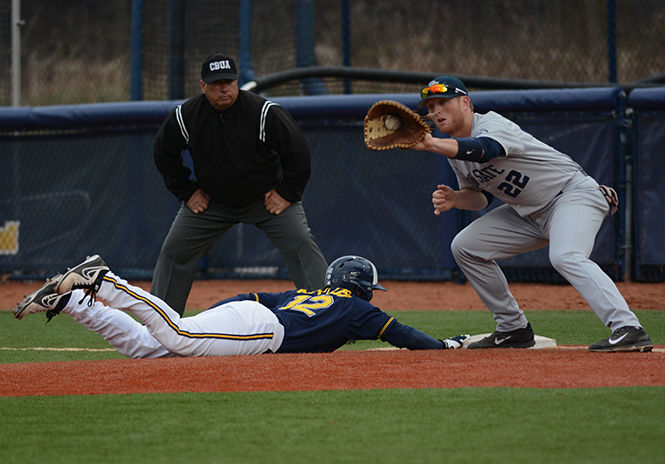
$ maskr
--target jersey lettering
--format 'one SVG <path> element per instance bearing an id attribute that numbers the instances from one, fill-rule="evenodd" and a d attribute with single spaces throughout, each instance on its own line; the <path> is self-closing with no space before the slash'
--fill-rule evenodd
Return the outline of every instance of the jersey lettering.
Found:
<path id="1" fill-rule="evenodd" d="M 511 170 L 508 174 L 505 179 L 506 181 L 498 185 L 497 189 L 504 191 L 508 195 L 514 198 L 518 196 L 522 191 L 525 187 L 530 179 L 528 176 L 522 174 L 515 170 Z"/>
<path id="2" fill-rule="evenodd" d="M 475 169 L 471 172 L 475 177 L 479 179 L 480 182 L 485 182 L 494 179 L 497 175 L 502 174 L 506 170 L 500 170 L 496 169 L 492 164 L 481 169 Z"/>
<path id="3" fill-rule="evenodd" d="M 330 294 L 338 297 L 351 298 L 352 294 L 350 290 L 341 287 L 335 288 L 325 287 L 327 288 L 311 291 L 306 290 L 302 289 L 297 290 L 297 293 L 312 295 Z"/>
<path id="4" fill-rule="evenodd" d="M 474 177 L 472 173 L 471 173 L 466 176 L 466 180 L 471 184 L 476 187 L 479 187 L 480 185 L 480 184 Z"/>
<path id="5" fill-rule="evenodd" d="M 483 168 L 484 171 L 493 173 L 499 175 L 504 173 L 506 171 L 503 169 L 499 170 L 492 165 L 486 166 L 488 167 Z"/>
<path id="6" fill-rule="evenodd" d="M 493 165 L 489 165 L 479 169 L 474 169 L 466 176 L 466 180 L 475 187 L 479 187 L 483 183 L 491 180 L 504 173 L 506 171 L 502 169 L 498 169 Z"/>
<path id="7" fill-rule="evenodd" d="M 492 177 L 487 175 L 483 173 L 483 171 L 478 169 L 474 169 L 472 172 L 475 177 L 481 182 L 484 182 L 492 179 Z"/>
<path id="8" fill-rule="evenodd" d="M 317 312 L 329 308 L 334 302 L 334 298 L 328 294 L 312 295 L 303 294 L 295 297 L 287 304 L 285 306 L 278 308 L 281 310 L 289 310 L 302 312 L 309 317 L 315 316 Z"/>

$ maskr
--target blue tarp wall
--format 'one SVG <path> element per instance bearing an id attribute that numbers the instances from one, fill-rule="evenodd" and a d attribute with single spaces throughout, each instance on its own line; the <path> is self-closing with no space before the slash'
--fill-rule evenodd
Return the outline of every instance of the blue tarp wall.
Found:
<path id="1" fill-rule="evenodd" d="M 635 89 L 630 93 L 628 101 L 633 127 L 631 133 L 632 151 L 634 155 L 634 164 L 632 168 L 632 183 L 631 187 L 633 199 L 632 218 L 631 222 L 635 254 L 634 265 L 632 271 L 634 280 L 645 281 L 665 281 L 665 215 L 662 210 L 665 203 L 665 183 L 662 175 L 665 171 L 665 88 Z"/>
<path id="2" fill-rule="evenodd" d="M 40 276 L 61 270 L 92 253 L 101 253 L 114 269 L 130 278 L 149 278 L 164 238 L 179 206 L 165 187 L 152 159 L 152 140 L 161 121 L 180 101 L 167 101 L 0 109 L 0 271 L 16 278 Z M 377 100 L 391 98 L 415 108 L 418 99 L 414 94 L 364 95 L 274 98 L 294 115 L 303 129 L 312 150 L 312 175 L 303 201 L 311 227 L 328 261 L 342 254 L 358 253 L 375 261 L 383 278 L 444 280 L 460 278 L 449 249 L 453 235 L 477 214 L 453 211 L 438 217 L 432 214 L 431 193 L 437 183 L 456 183 L 445 157 L 408 150 L 371 151 L 364 147 L 361 122 L 368 107 Z M 634 194 L 637 203 L 654 208 L 663 204 L 663 184 L 654 179 L 665 161 L 659 150 L 663 113 L 649 106 L 657 94 L 662 101 L 665 90 L 655 90 L 638 101 L 644 108 L 626 112 L 631 100 L 620 88 L 475 92 L 470 95 L 478 112 L 494 110 L 512 119 L 534 135 L 570 155 L 601 183 L 615 186 L 623 201 L 620 213 L 606 220 L 600 232 L 592 256 L 615 280 L 626 274 L 626 229 L 635 239 L 635 261 L 628 264 L 635 277 L 656 280 L 663 278 L 663 215 L 638 215 L 626 210 L 626 193 Z M 203 277 L 288 277 L 282 259 L 262 233 L 251 226 L 237 225 L 229 231 L 201 264 Z M 550 266 L 544 249 L 500 262 L 511 280 L 557 281 L 561 279 Z M 631 154 L 635 156 L 634 180 L 625 178 Z"/>

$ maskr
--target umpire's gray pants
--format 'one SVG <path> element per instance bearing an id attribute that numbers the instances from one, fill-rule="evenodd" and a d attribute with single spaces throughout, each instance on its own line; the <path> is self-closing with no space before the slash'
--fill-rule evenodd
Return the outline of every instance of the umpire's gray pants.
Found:
<path id="1" fill-rule="evenodd" d="M 209 252 L 227 230 L 237 223 L 253 224 L 263 231 L 282 255 L 290 275 L 296 287 L 311 290 L 323 288 L 327 264 L 309 228 L 301 202 L 294 202 L 278 216 L 267 212 L 262 201 L 244 209 L 229 209 L 212 200 L 207 209 L 201 213 L 195 214 L 183 203 L 173 223 L 163 244 L 155 269 L 150 293 L 164 300 L 182 316 L 200 259 Z"/>

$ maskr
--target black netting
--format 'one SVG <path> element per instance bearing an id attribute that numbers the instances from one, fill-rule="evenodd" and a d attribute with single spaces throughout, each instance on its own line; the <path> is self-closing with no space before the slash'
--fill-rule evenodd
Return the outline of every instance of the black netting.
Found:
<path id="1" fill-rule="evenodd" d="M 21 15 L 25 23 L 21 30 L 21 63 L 22 67 L 21 102 L 22 106 L 36 106 L 75 103 L 125 101 L 129 99 L 130 65 L 130 46 L 131 0 L 111 0 L 103 2 L 91 2 L 83 0 L 51 0 L 47 2 L 22 2 Z M 11 0 L 1 0 L 2 5 L 11 4 Z"/>
<path id="2" fill-rule="evenodd" d="M 412 72 L 447 73 L 468 76 L 555 81 L 571 83 L 610 83 L 612 78 L 623 84 L 662 75 L 665 58 L 665 3 L 658 0 L 605 0 L 544 2 L 540 0 L 494 0 L 430 2 L 321 0 L 313 2 L 258 0 L 143 0 L 142 68 L 131 70 L 132 16 L 133 0 L 109 0 L 101 3 L 82 0 L 52 0 L 48 2 L 22 2 L 22 104 L 31 106 L 129 100 L 132 72 L 140 74 L 143 100 L 186 98 L 199 92 L 199 64 L 208 52 L 221 51 L 238 56 L 243 48 L 250 61 L 244 69 L 259 78 L 305 65 L 336 66 Z M 412 92 L 417 85 L 328 78 L 316 80 L 317 92 L 348 93 Z M 0 104 L 11 104 L 11 46 L 0 47 Z M 0 0 L 0 41 L 11 45 L 11 0 Z M 290 81 L 269 90 L 270 96 L 311 94 L 306 82 Z M 241 38 L 242 7 L 250 7 L 248 37 Z"/>
<path id="3" fill-rule="evenodd" d="M 0 63 L 4 63 L 0 68 L 0 104 L 11 104 L 12 97 L 11 62 L 11 31 L 11 5 L 9 1 L 0 2 L 0 43 L 4 45 L 0 49 Z"/>

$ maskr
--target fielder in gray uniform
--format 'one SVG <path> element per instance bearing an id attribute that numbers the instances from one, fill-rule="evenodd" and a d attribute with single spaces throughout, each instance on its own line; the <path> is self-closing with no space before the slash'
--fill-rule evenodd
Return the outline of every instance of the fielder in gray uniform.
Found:
<path id="1" fill-rule="evenodd" d="M 459 190 L 439 184 L 431 197 L 436 215 L 454 208 L 465 210 L 479 210 L 485 208 L 494 196 L 504 203 L 471 223 L 454 238 L 451 247 L 456 261 L 483 302 L 493 314 L 498 328 L 486 338 L 471 344 L 467 348 L 528 348 L 535 344 L 532 327 L 510 291 L 505 277 L 495 260 L 549 246 L 549 259 L 553 266 L 583 297 L 603 323 L 613 331 L 608 338 L 589 346 L 590 351 L 651 351 L 653 343 L 609 276 L 595 263 L 589 259 L 599 228 L 612 207 L 606 195 L 617 196 L 611 188 L 601 187 L 571 158 L 535 138 L 506 118 L 494 112 L 476 114 L 465 86 L 457 77 L 439 76 L 422 89 L 420 106 L 428 109 L 427 117 L 449 138 L 435 138 L 429 134 L 413 148 L 445 155 L 457 177 Z"/>

